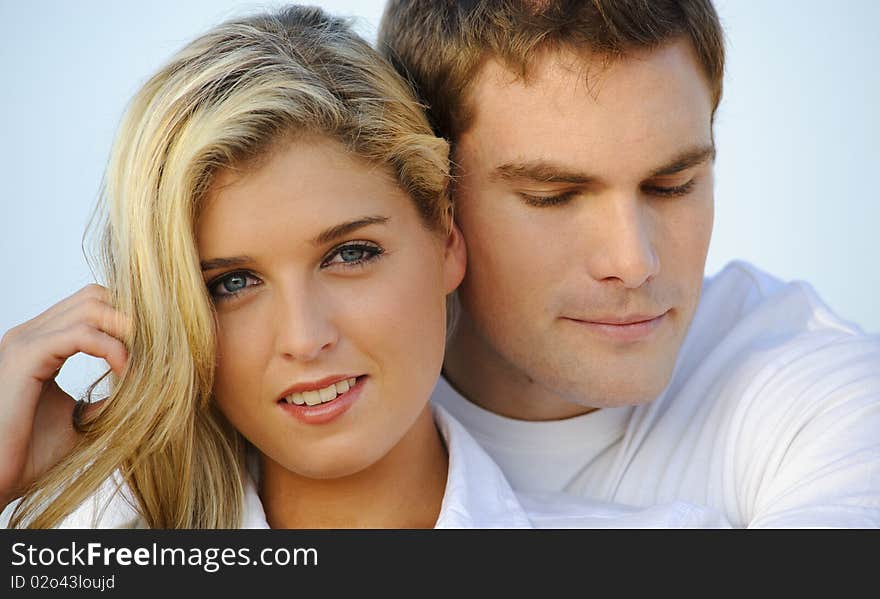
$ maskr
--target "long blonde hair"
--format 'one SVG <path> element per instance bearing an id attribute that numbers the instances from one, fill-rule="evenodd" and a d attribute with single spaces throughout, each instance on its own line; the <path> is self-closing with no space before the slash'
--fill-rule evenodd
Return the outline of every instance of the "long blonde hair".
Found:
<path id="1" fill-rule="evenodd" d="M 449 226 L 447 143 L 435 136 L 409 88 L 383 59 L 343 21 L 314 8 L 292 7 L 220 25 L 185 47 L 140 90 L 127 110 L 110 156 L 98 209 L 102 268 L 115 307 L 133 317 L 133 331 L 126 341 L 131 360 L 122 379 L 111 378 L 109 398 L 96 416 L 83 423 L 80 445 L 29 488 L 16 510 L 11 524 L 44 529 L 58 524 L 115 473 L 127 485 L 146 526 L 158 528 L 234 528 L 241 524 L 243 492 L 241 475 L 244 442 L 211 402 L 215 360 L 215 323 L 212 304 L 202 279 L 194 233 L 201 203 L 219 169 L 246 167 L 284 137 L 318 134 L 341 142 L 353 153 L 386 169 L 412 198 L 428 227 Z"/>

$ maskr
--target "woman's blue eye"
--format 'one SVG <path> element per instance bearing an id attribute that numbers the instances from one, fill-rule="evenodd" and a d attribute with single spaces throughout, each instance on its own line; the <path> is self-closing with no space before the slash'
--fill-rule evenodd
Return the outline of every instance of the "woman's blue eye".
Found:
<path id="1" fill-rule="evenodd" d="M 381 247 L 370 242 L 357 242 L 343 245 L 336 248 L 329 253 L 322 263 L 323 267 L 338 265 L 345 267 L 350 267 L 363 265 L 379 257 L 384 251 Z"/>
<path id="2" fill-rule="evenodd" d="M 248 285 L 248 279 L 259 282 L 254 276 L 244 272 L 233 272 L 221 277 L 213 282 L 209 285 L 209 290 L 212 296 L 216 299 L 225 299 L 236 295 L 254 285 Z"/>
<path id="3" fill-rule="evenodd" d="M 360 260 L 364 256 L 365 250 L 362 248 L 348 248 L 341 250 L 339 254 L 341 259 L 345 262 L 354 262 Z"/>
<path id="4" fill-rule="evenodd" d="M 230 293 L 234 293 L 240 290 L 246 286 L 246 277 L 241 275 L 234 275 L 221 281 L 221 284 L 224 290 Z"/>

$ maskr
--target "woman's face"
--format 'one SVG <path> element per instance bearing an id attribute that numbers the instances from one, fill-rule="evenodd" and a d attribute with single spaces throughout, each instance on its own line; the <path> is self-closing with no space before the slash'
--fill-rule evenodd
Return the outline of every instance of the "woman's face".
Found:
<path id="1" fill-rule="evenodd" d="M 412 201 L 387 173 L 350 155 L 336 141 L 296 141 L 281 147 L 251 170 L 219 172 L 197 224 L 197 241 L 204 279 L 215 302 L 218 327 L 218 351 L 214 397 L 225 417 L 266 456 L 293 473 L 314 478 L 330 478 L 352 474 L 372 465 L 400 441 L 424 408 L 441 369 L 445 335 L 445 297 L 459 284 L 464 272 L 464 247 L 457 230 L 448 236 L 426 229 Z"/>

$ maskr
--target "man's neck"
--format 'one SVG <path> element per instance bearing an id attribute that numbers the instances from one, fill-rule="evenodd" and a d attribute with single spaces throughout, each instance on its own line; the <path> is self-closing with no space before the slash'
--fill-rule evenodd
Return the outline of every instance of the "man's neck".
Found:
<path id="1" fill-rule="evenodd" d="M 467 400 L 493 413 L 513 419 L 532 421 L 560 420 L 588 413 L 595 410 L 566 400 L 546 387 L 539 384 L 497 353 L 475 330 L 466 316 L 462 315 L 447 345 L 443 374 L 447 381 Z"/>
<path id="2" fill-rule="evenodd" d="M 433 420 L 430 409 L 427 405 L 414 425 L 394 448 L 376 463 L 364 470 L 348 476 L 331 479 L 314 479 L 295 474 L 265 456 L 261 456 L 261 477 L 260 494 L 269 525 L 275 528 L 433 528 L 439 515 L 444 494 L 448 469 L 448 458 L 444 444 Z"/>

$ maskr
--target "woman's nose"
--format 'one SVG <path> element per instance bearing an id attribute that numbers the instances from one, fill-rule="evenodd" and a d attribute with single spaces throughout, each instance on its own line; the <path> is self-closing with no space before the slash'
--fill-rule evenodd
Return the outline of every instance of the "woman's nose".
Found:
<path id="1" fill-rule="evenodd" d="M 308 362 L 317 359 L 321 354 L 335 345 L 338 340 L 338 331 L 333 322 L 331 302 L 323 301 L 318 290 L 306 288 L 296 290 L 290 290 L 280 294 L 275 312 L 276 342 L 278 353 L 287 359 Z"/>

